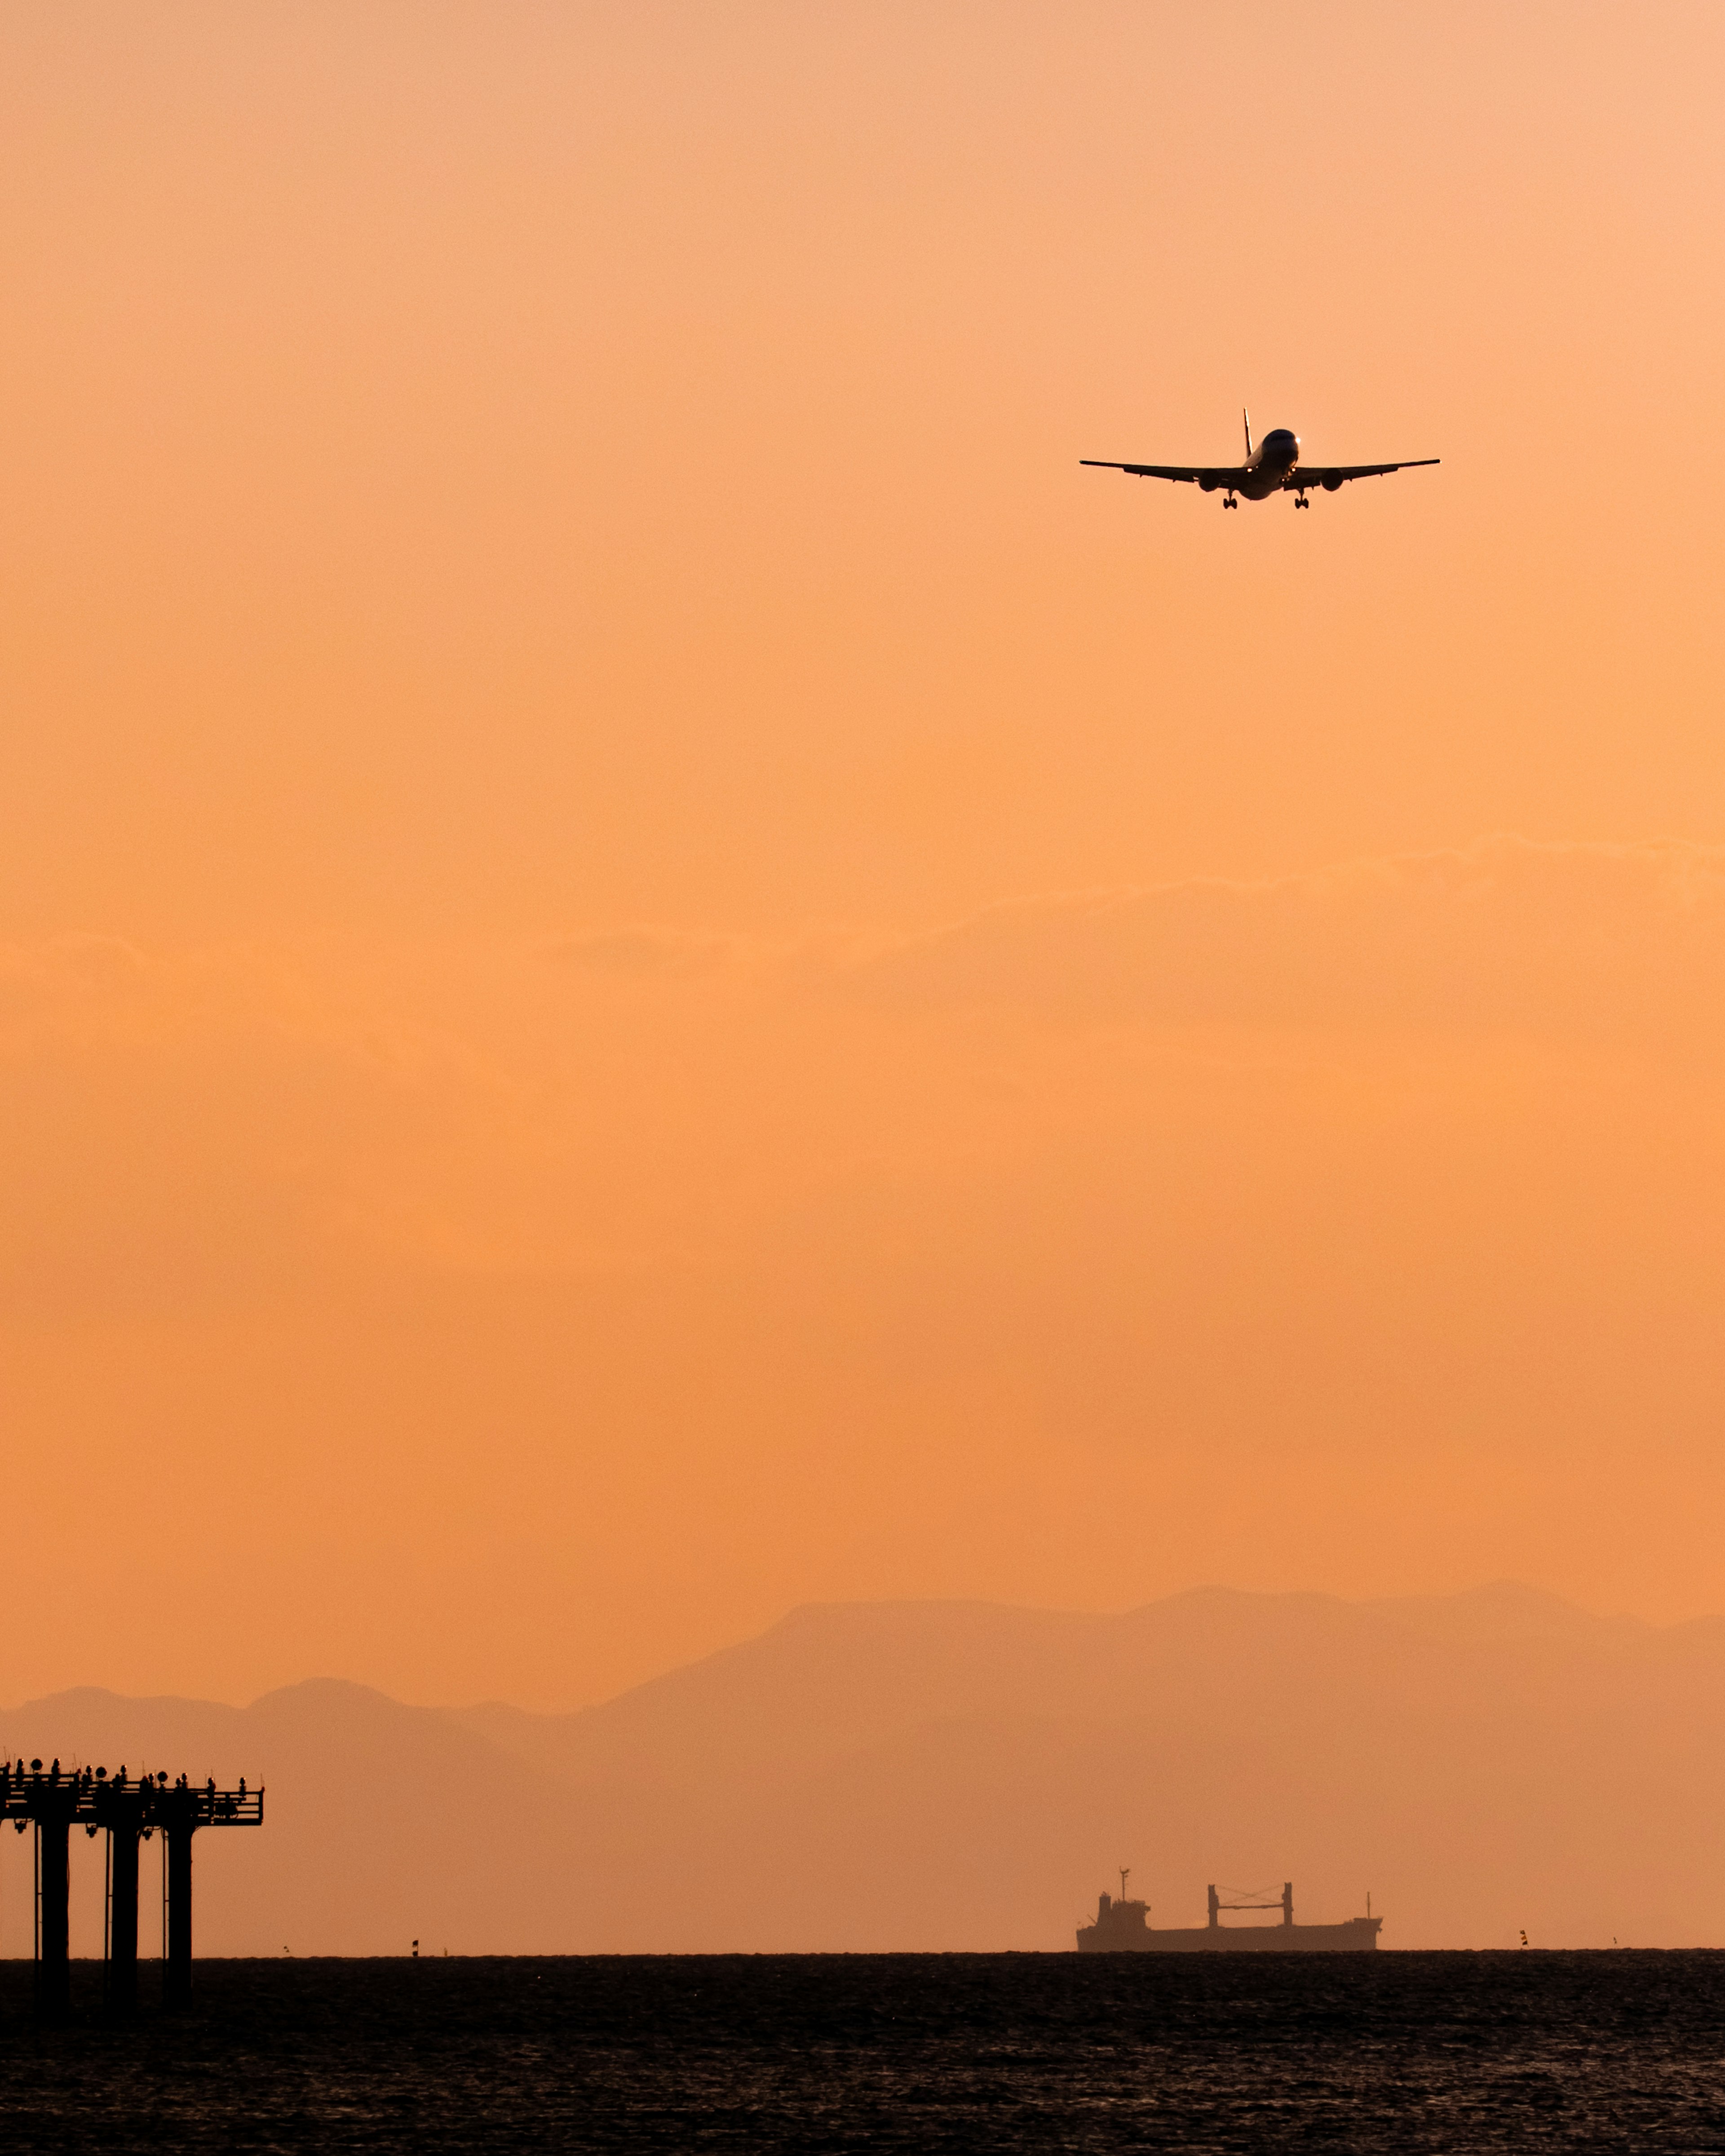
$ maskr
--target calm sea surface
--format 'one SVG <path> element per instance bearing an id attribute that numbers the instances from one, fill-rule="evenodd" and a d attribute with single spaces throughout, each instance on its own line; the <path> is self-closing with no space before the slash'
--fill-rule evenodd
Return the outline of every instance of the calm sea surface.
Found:
<path id="1" fill-rule="evenodd" d="M 194 2011 L 169 2020 L 150 2004 L 130 2028 L 101 2023 L 96 1968 L 74 1968 L 81 1994 L 70 2027 L 40 2032 L 28 2020 L 28 1965 L 0 1964 L 0 2147 L 25 2150 L 1725 2150 L 1725 1953 L 1532 1953 L 1227 1958 L 959 1956 L 203 1962 Z"/>

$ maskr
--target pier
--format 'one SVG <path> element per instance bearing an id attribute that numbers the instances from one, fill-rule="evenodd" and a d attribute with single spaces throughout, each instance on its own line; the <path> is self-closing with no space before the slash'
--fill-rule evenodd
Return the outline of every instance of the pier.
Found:
<path id="1" fill-rule="evenodd" d="M 160 1834 L 165 1848 L 163 2004 L 170 2008 L 186 2005 L 191 1996 L 193 1938 L 193 1840 L 202 1828 L 262 1825 L 264 1789 L 218 1789 L 213 1779 L 198 1786 L 183 1775 L 171 1782 L 165 1773 L 129 1778 L 124 1766 L 116 1773 L 85 1767 L 63 1772 L 57 1758 L 45 1770 L 40 1759 L 0 1765 L 0 1821 L 36 1830 L 36 2010 L 47 2020 L 63 2018 L 69 2008 L 69 1841 L 73 1827 L 107 1833 L 106 1999 L 110 2011 L 126 2015 L 137 2005 L 140 1843 Z"/>

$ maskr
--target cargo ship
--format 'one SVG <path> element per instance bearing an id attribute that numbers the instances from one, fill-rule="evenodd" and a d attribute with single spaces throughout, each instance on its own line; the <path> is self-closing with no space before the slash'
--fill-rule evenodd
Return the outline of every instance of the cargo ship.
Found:
<path id="1" fill-rule="evenodd" d="M 1383 1919 L 1370 1914 L 1370 1896 L 1367 1897 L 1368 1914 L 1328 1925 L 1296 1924 L 1294 1918 L 1291 1882 L 1285 1883 L 1279 1902 L 1222 1901 L 1214 1884 L 1208 1888 L 1208 1923 L 1203 1928 L 1155 1929 L 1148 1924 L 1148 1902 L 1126 1895 L 1129 1871 L 1122 1871 L 1120 1896 L 1101 1893 L 1096 1921 L 1078 1929 L 1076 1938 L 1079 1952 L 1337 1952 L 1374 1950 Z M 1219 1922 L 1223 1912 L 1276 1911 L 1281 1911 L 1281 1923 L 1225 1926 Z"/>

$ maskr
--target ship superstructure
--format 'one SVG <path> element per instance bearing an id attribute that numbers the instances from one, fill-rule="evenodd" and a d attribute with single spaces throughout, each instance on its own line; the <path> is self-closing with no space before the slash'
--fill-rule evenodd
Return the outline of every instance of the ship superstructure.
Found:
<path id="1" fill-rule="evenodd" d="M 1320 1952 L 1374 1950 L 1383 1919 L 1370 1913 L 1370 1897 L 1366 1915 L 1327 1925 L 1297 1924 L 1294 1920 L 1292 1882 L 1285 1882 L 1279 1901 L 1223 1900 L 1216 1885 L 1208 1887 L 1208 1923 L 1203 1928 L 1154 1929 L 1150 1926 L 1148 1902 L 1127 1897 L 1126 1888 L 1130 1871 L 1122 1870 L 1120 1895 L 1100 1894 L 1096 1922 L 1078 1928 L 1076 1940 L 1080 1952 Z M 1223 1913 L 1277 1910 L 1281 1913 L 1281 1923 L 1225 1926 L 1220 1921 Z"/>

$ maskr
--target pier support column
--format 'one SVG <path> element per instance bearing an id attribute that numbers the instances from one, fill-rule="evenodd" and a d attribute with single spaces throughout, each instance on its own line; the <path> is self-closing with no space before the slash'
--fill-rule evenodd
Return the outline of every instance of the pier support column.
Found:
<path id="1" fill-rule="evenodd" d="M 1207 1888 L 1208 1900 L 1208 1928 L 1214 1929 L 1219 1928 L 1219 1902 L 1217 1887 L 1214 1883 Z"/>
<path id="2" fill-rule="evenodd" d="M 64 2019 L 69 2011 L 69 1818 L 52 1813 L 36 1822 L 39 1904 L 38 1963 L 36 1973 L 36 2011 L 45 2019 Z"/>
<path id="3" fill-rule="evenodd" d="M 172 2007 L 189 2005 L 192 1986 L 192 1864 L 193 1830 L 190 1825 L 174 1824 L 165 1830 L 167 1850 L 167 1952 L 164 1971 L 163 2005 Z"/>
<path id="4" fill-rule="evenodd" d="M 124 2015 L 136 2010 L 137 1983 L 140 1848 L 138 1827 L 135 1822 L 126 1822 L 110 1828 L 110 1892 L 107 2000 L 110 2012 Z"/>

